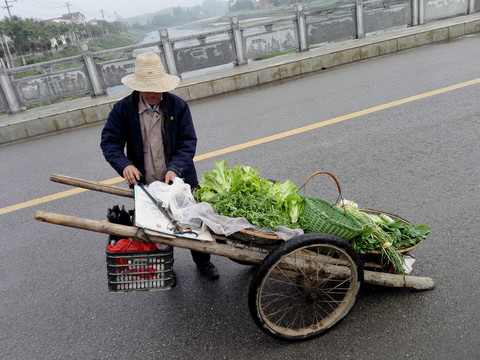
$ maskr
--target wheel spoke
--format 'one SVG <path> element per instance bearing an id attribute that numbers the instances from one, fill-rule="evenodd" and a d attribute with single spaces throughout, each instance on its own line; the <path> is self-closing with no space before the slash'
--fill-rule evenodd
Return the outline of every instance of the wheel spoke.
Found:
<path id="1" fill-rule="evenodd" d="M 309 244 L 304 244 L 298 239 L 298 246 L 293 246 L 287 251 L 271 257 L 271 261 L 265 265 L 258 284 L 258 291 L 253 292 L 256 300 L 255 311 L 251 311 L 253 316 L 258 316 L 260 326 L 263 330 L 276 337 L 297 338 L 304 338 L 314 336 L 328 330 L 347 314 L 354 304 L 359 289 L 358 260 L 353 258 L 355 254 L 353 250 L 346 251 L 342 240 L 335 237 L 332 241 L 329 236 L 325 236 L 329 242 L 313 239 L 313 235 L 322 237 L 326 234 L 311 234 L 303 237 L 311 240 Z"/>

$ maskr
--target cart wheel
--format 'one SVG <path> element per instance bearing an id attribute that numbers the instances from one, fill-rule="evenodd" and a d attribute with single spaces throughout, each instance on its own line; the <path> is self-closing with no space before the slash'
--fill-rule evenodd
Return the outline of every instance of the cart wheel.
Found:
<path id="1" fill-rule="evenodd" d="M 265 258 L 251 281 L 248 297 L 249 310 L 255 322 L 265 333 L 278 339 L 292 341 L 309 339 L 326 332 L 343 319 L 353 307 L 363 280 L 363 267 L 357 254 L 349 243 L 338 237 L 328 234 L 315 233 L 298 236 L 280 245 Z"/>

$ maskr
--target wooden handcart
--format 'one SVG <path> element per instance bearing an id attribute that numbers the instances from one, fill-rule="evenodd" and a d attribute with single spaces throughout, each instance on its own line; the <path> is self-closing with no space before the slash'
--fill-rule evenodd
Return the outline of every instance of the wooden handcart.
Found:
<path id="1" fill-rule="evenodd" d="M 129 226 L 59 214 L 37 211 L 34 219 L 44 222 L 102 233 L 125 238 L 134 238 L 186 249 L 194 250 L 227 257 L 240 264 L 259 264 L 258 268 L 251 281 L 248 296 L 248 305 L 252 318 L 261 330 L 277 339 L 292 341 L 308 339 L 322 334 L 330 329 L 343 319 L 354 306 L 362 282 L 375 285 L 423 290 L 433 289 L 436 283 L 430 278 L 388 273 L 381 265 L 375 262 L 364 262 L 348 242 L 337 236 L 323 233 L 303 234 L 287 241 L 281 240 L 272 233 L 259 233 L 247 229 L 228 237 L 212 234 L 214 241 L 203 241 L 145 230 L 140 232 L 136 226 Z M 51 181 L 96 191 L 133 198 L 133 191 L 127 188 L 60 175 L 51 175 Z"/>

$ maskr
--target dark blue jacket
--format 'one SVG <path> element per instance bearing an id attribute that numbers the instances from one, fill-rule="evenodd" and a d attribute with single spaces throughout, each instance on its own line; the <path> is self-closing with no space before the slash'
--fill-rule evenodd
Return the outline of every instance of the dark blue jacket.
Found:
<path id="1" fill-rule="evenodd" d="M 139 92 L 133 90 L 133 93 L 116 103 L 110 113 L 101 135 L 101 148 L 105 158 L 118 173 L 123 177 L 123 169 L 128 165 L 133 164 L 143 175 L 145 171 L 144 164 L 143 143 L 138 112 Z M 164 129 L 163 127 L 165 156 L 167 160 L 167 169 L 174 172 L 193 188 L 198 182 L 196 171 L 193 160 L 195 154 L 197 139 L 189 107 L 186 102 L 176 95 L 169 93 L 164 93 L 160 106 L 164 115 Z M 124 151 L 126 144 L 126 156 Z"/>

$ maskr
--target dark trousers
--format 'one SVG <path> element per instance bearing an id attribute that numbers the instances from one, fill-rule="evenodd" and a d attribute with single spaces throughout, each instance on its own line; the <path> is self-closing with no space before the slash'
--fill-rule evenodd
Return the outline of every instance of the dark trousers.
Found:
<path id="1" fill-rule="evenodd" d="M 191 250 L 191 252 L 193 260 L 197 265 L 205 263 L 209 261 L 210 261 L 211 256 L 209 253 L 205 253 L 197 251 Z"/>

